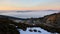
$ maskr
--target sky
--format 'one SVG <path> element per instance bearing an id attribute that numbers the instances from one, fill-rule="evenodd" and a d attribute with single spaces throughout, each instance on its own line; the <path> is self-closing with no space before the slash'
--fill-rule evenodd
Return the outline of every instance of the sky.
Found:
<path id="1" fill-rule="evenodd" d="M 46 10 L 50 9 L 55 10 L 60 10 L 60 0 L 0 0 L 0 10 Z"/>

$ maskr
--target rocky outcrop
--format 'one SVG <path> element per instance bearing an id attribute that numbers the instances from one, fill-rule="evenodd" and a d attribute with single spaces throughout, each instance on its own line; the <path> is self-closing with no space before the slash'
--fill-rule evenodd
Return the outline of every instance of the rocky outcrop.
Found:
<path id="1" fill-rule="evenodd" d="M 55 27 L 60 28 L 60 13 L 56 13 L 54 14 L 50 14 L 52 15 L 45 16 L 43 20 L 44 22 L 45 23 L 49 25 L 51 25 Z"/>
<path id="2" fill-rule="evenodd" d="M 41 27 L 48 31 L 53 32 L 59 32 L 60 34 L 60 13 L 53 13 L 55 14 L 48 15 L 44 17 L 42 18 L 44 18 L 43 21 L 43 25 Z"/>

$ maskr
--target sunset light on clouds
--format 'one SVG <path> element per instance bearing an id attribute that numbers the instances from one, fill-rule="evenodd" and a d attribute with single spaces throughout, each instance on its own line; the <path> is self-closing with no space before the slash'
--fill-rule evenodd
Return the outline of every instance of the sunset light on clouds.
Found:
<path id="1" fill-rule="evenodd" d="M 51 9 L 56 10 L 60 10 L 60 0 L 0 0 L 0 10 L 44 10 Z"/>

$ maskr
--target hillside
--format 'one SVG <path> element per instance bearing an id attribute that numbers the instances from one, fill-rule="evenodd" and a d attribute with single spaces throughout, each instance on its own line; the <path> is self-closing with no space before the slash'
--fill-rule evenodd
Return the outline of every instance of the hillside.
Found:
<path id="1" fill-rule="evenodd" d="M 46 24 L 53 25 L 55 28 L 56 26 L 60 28 L 60 13 L 55 13 L 50 15 L 45 16 L 43 20 Z"/>

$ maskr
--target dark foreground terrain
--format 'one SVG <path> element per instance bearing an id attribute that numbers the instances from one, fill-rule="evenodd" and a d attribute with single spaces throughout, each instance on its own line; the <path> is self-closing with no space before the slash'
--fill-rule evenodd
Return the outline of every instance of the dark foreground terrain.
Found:
<path id="1" fill-rule="evenodd" d="M 20 34 L 20 32 L 16 29 L 21 29 L 25 31 L 27 28 L 28 27 L 40 27 L 50 32 L 55 32 L 60 33 L 60 13 L 55 13 L 50 15 L 49 15 L 39 18 L 34 18 L 24 19 L 13 17 L 8 16 L 0 15 L 0 34 Z M 17 19 L 17 21 L 20 20 L 19 22 L 16 22 Z M 35 29 L 34 31 L 36 31 Z M 14 22 L 14 20 L 15 20 L 15 21 Z M 31 31 L 31 30 L 30 29 L 30 31 Z"/>

